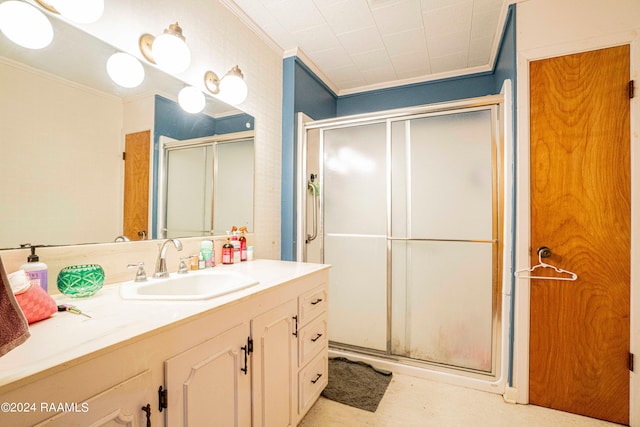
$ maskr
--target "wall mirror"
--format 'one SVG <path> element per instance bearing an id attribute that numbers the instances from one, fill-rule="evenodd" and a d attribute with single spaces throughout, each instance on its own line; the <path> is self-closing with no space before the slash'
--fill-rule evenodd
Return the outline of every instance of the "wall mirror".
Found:
<path id="1" fill-rule="evenodd" d="M 38 50 L 29 50 L 16 45 L 0 33 L 0 207 L 0 248 L 15 248 L 22 244 L 60 245 L 111 242 L 124 232 L 124 210 L 126 206 L 125 169 L 148 169 L 148 175 L 136 181 L 147 181 L 142 200 L 137 201 L 147 209 L 142 219 L 149 231 L 130 239 L 154 237 L 158 219 L 159 139 L 162 134 L 176 138 L 174 130 L 179 127 L 190 129 L 189 138 L 254 129 L 253 117 L 208 95 L 205 112 L 194 115 L 167 107 L 175 98 L 185 83 L 145 63 L 145 81 L 136 89 L 125 89 L 112 82 L 106 71 L 106 61 L 117 49 L 53 16 L 48 16 L 54 28 L 54 40 L 48 47 Z M 127 135 L 148 133 L 149 144 L 146 157 L 123 160 Z M 197 130 L 201 122 L 213 123 L 217 121 L 227 123 Z"/>

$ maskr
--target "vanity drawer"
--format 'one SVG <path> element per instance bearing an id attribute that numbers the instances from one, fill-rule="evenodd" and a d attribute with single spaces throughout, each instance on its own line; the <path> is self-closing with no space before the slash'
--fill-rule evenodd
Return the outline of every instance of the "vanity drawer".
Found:
<path id="1" fill-rule="evenodd" d="M 328 290 L 326 285 L 312 290 L 300 296 L 298 300 L 299 304 L 298 310 L 300 316 L 299 321 L 301 326 L 306 324 L 307 322 L 326 310 L 327 304 Z"/>
<path id="2" fill-rule="evenodd" d="M 299 331 L 298 344 L 298 348 L 299 366 L 302 367 L 313 358 L 322 350 L 327 348 L 327 315 L 324 314 L 314 320 Z"/>
<path id="3" fill-rule="evenodd" d="M 317 399 L 322 391 L 328 383 L 328 353 L 324 352 L 311 362 L 305 369 L 301 370 L 298 377 L 299 401 L 299 414 L 305 414 Z"/>

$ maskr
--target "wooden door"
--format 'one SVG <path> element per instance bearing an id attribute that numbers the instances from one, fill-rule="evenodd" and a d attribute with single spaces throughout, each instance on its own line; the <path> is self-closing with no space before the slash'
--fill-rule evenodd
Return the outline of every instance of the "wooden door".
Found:
<path id="1" fill-rule="evenodd" d="M 553 255 L 544 261 L 578 274 L 578 281 L 531 280 L 530 381 L 530 403 L 625 424 L 629 421 L 630 276 L 630 105 L 628 91 L 630 72 L 630 48 L 626 45 L 618 47 L 532 62 L 530 66 L 531 92 L 530 104 L 531 143 L 531 263 L 538 264 L 536 249 L 544 245 L 551 249 Z"/>
<path id="2" fill-rule="evenodd" d="M 150 151 L 150 131 L 137 132 L 139 133 L 127 134 L 125 138 L 124 209 L 124 215 L 123 235 L 132 240 L 144 240 L 149 238 L 148 221 L 149 189 Z"/>

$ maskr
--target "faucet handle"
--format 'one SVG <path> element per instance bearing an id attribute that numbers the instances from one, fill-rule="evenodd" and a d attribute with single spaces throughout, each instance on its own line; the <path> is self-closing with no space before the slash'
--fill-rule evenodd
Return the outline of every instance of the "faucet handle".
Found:
<path id="1" fill-rule="evenodd" d="M 130 268 L 135 268 L 137 267 L 136 275 L 134 281 L 135 282 L 143 282 L 147 281 L 147 276 L 144 267 L 144 262 L 140 262 L 136 264 L 128 264 L 127 267 Z"/>
<path id="2" fill-rule="evenodd" d="M 178 272 L 180 274 L 184 274 L 188 273 L 188 268 L 185 262 L 186 260 L 190 260 L 191 258 L 191 256 L 186 256 L 188 257 L 181 257 L 180 260 Z"/>

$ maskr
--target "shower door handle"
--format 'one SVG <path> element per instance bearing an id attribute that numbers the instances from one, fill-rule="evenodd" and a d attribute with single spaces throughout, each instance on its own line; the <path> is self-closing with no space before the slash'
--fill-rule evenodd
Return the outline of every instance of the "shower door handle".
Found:
<path id="1" fill-rule="evenodd" d="M 307 188 L 312 191 L 313 203 L 313 234 L 307 234 L 307 238 L 306 242 L 307 244 L 316 239 L 317 235 L 317 226 L 318 226 L 317 222 L 318 202 L 318 194 L 317 189 L 313 182 L 316 175 L 312 174 L 310 179 L 307 183 Z"/>

